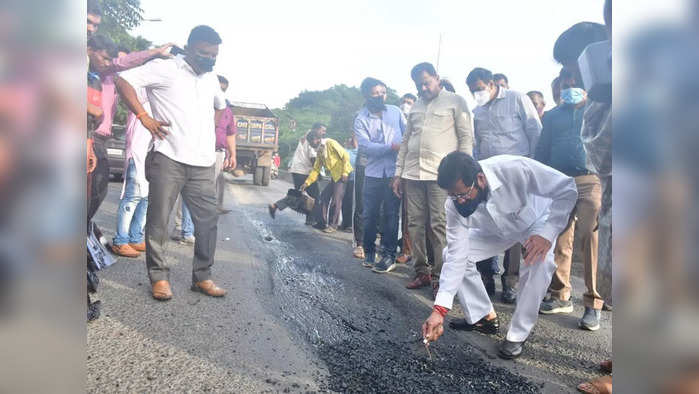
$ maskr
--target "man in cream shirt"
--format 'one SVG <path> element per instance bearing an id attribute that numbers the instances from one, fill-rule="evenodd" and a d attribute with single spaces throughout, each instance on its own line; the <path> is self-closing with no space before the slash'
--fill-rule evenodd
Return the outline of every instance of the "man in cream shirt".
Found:
<path id="1" fill-rule="evenodd" d="M 452 306 L 454 296 L 458 295 L 466 320 L 451 322 L 452 328 L 478 331 L 493 334 L 499 330 L 499 321 L 476 266 L 476 262 L 503 252 L 519 241 L 526 249 L 524 262 L 520 267 L 520 281 L 519 296 L 507 335 L 498 352 L 500 357 L 509 359 L 521 356 L 523 345 L 537 320 L 539 306 L 548 288 L 555 266 L 552 246 L 567 223 L 569 215 L 577 200 L 577 193 L 574 179 L 531 159 L 519 156 L 500 155 L 479 162 L 463 152 L 452 152 L 443 159 L 439 166 L 438 185 L 447 190 L 449 197 L 445 204 L 447 215 L 447 247 L 444 251 L 444 259 L 439 288 L 432 314 L 423 325 L 423 337 L 430 341 L 436 340 L 442 333 L 444 317 Z"/>
<path id="2" fill-rule="evenodd" d="M 149 204 L 146 222 L 146 265 L 152 285 L 152 296 L 159 300 L 167 300 L 173 297 L 169 282 L 169 269 L 166 263 L 164 245 L 167 239 L 168 220 L 177 196 L 181 194 L 190 210 L 195 229 L 195 239 L 191 290 L 211 296 L 223 296 L 226 292 L 211 281 L 211 267 L 214 261 L 218 217 L 216 207 L 217 203 L 214 174 L 216 157 L 215 148 L 215 119 L 225 107 L 226 103 L 216 75 L 212 73 L 221 40 L 218 34 L 209 26 L 197 26 L 191 31 L 185 51 L 185 55 L 163 60 L 154 60 L 136 68 L 121 73 L 116 83 L 119 92 L 129 108 L 152 134 L 154 143 L 146 159 L 146 176 L 149 182 Z M 136 95 L 136 89 L 145 88 L 152 111 L 152 118 L 143 108 Z"/>

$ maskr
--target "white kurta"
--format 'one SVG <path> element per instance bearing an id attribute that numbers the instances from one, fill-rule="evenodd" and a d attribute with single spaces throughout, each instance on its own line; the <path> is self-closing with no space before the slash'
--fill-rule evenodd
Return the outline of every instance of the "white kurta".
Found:
<path id="1" fill-rule="evenodd" d="M 445 203 L 447 221 L 447 247 L 443 252 L 444 262 L 440 277 L 440 287 L 434 304 L 451 309 L 454 296 L 458 295 L 467 321 L 472 324 L 486 316 L 493 308 L 476 267 L 476 262 L 500 254 L 518 242 L 524 244 L 531 235 L 542 236 L 551 242 L 552 246 L 545 259 L 531 266 L 521 263 L 517 304 L 507 336 L 510 341 L 520 342 L 526 339 L 537 320 L 539 305 L 545 294 L 556 266 L 553 257 L 553 249 L 558 235 L 564 228 L 577 199 L 577 193 L 574 179 L 534 160 L 519 156 L 501 155 L 480 162 L 490 190 L 487 201 L 479 205 L 475 212 L 467 218 L 460 215 L 450 198 Z"/>

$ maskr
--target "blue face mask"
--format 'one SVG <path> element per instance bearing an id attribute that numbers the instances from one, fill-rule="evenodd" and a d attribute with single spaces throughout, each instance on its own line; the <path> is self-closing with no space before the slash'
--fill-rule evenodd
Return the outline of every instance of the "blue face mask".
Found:
<path id="1" fill-rule="evenodd" d="M 574 105 L 578 104 L 583 101 L 585 97 L 585 91 L 581 88 L 569 88 L 561 90 L 561 100 L 565 103 Z"/>

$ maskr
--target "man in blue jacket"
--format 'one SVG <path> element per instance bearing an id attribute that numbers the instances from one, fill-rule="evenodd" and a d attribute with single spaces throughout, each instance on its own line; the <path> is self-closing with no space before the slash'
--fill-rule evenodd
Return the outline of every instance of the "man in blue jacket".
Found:
<path id="1" fill-rule="evenodd" d="M 568 224 L 558 237 L 554 251 L 557 269 L 553 276 L 546 300 L 541 304 L 540 314 L 572 313 L 570 273 L 572 258 L 574 234 L 577 227 L 582 245 L 586 290 L 584 294 L 585 313 L 579 324 L 581 328 L 594 331 L 599 329 L 600 312 L 604 302 L 597 290 L 596 283 L 598 244 L 597 221 L 601 206 L 601 187 L 599 177 L 586 169 L 586 156 L 581 137 L 581 130 L 586 100 L 586 94 L 582 87 L 582 83 L 574 70 L 563 68 L 559 76 L 562 104 L 547 113 L 543 121 L 543 130 L 535 152 L 535 159 L 575 179 L 578 195 L 575 207 L 571 213 Z"/>

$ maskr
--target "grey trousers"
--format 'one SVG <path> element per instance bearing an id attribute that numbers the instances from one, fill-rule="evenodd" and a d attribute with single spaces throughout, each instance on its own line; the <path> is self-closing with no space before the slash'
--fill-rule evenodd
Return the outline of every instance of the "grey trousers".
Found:
<path id="1" fill-rule="evenodd" d="M 166 263 L 165 248 L 168 237 L 167 231 L 170 213 L 180 192 L 190 211 L 194 227 L 195 238 L 192 279 L 193 283 L 210 279 L 217 239 L 217 227 L 218 215 L 216 209 L 217 201 L 214 174 L 214 165 L 207 167 L 191 166 L 177 162 L 158 152 L 150 152 L 146 159 L 146 176 L 149 183 L 149 205 L 145 227 L 146 247 L 146 266 L 151 283 L 160 280 L 169 280 L 169 268 Z"/>

